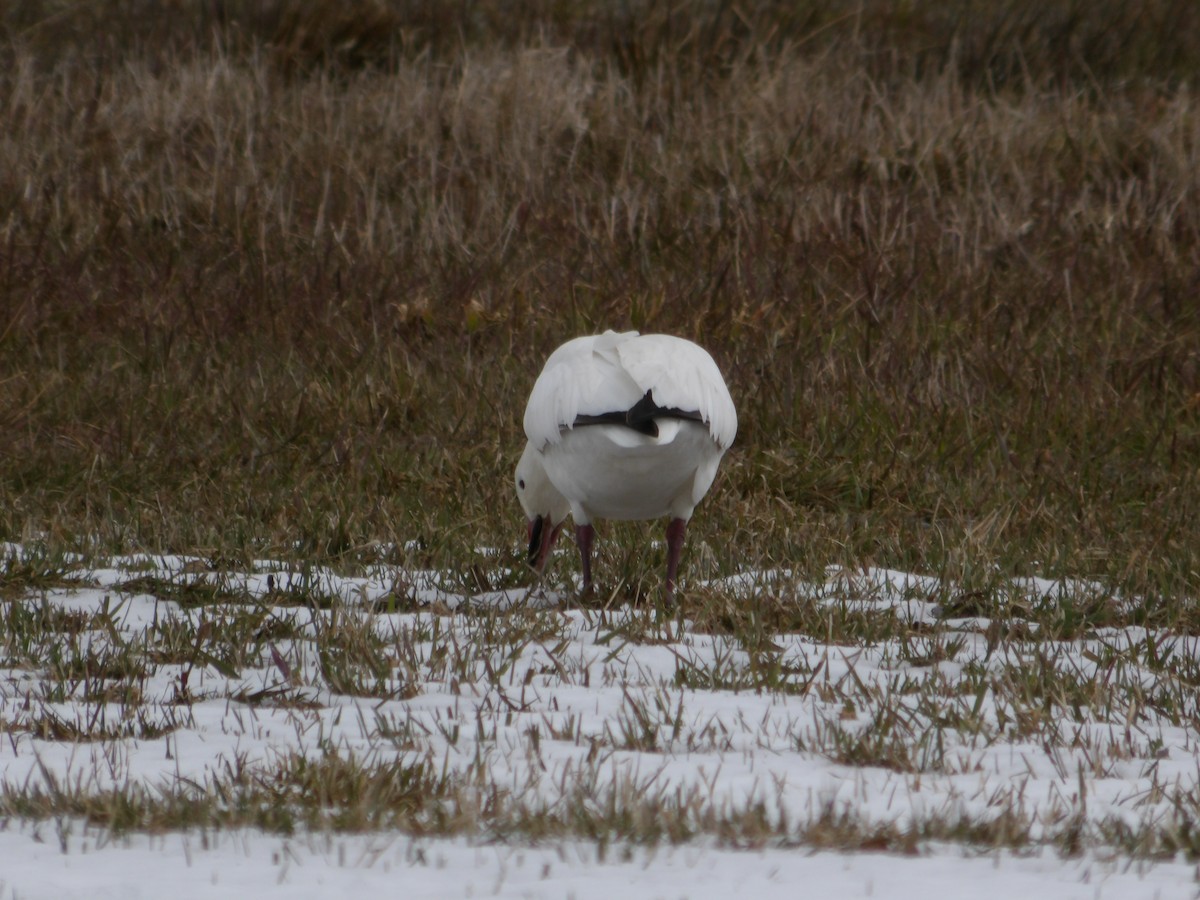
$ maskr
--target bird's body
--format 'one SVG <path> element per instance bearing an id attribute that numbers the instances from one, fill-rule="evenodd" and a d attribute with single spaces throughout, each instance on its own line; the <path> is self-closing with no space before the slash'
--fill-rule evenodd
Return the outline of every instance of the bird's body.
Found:
<path id="1" fill-rule="evenodd" d="M 516 472 L 518 494 L 530 522 L 530 560 L 540 569 L 568 511 L 574 520 L 582 558 L 585 591 L 590 585 L 590 553 L 594 519 L 640 520 L 669 516 L 667 594 L 672 594 L 686 523 L 716 477 L 718 464 L 737 433 L 736 411 L 717 366 L 707 352 L 690 341 L 666 335 L 617 334 L 611 331 L 566 342 L 550 356 L 531 393 L 523 421 L 528 442 Z"/>

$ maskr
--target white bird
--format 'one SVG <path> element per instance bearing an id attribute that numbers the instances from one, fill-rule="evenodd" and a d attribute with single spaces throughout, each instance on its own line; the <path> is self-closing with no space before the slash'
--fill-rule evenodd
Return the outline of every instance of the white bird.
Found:
<path id="1" fill-rule="evenodd" d="M 540 572 L 569 512 L 573 519 L 581 559 L 584 592 L 590 588 L 594 519 L 641 520 L 670 516 L 666 532 L 668 552 L 666 599 L 672 601 L 687 522 L 713 482 L 720 462 L 738 431 L 736 411 L 720 371 L 710 355 L 698 345 L 676 336 L 610 332 L 573 339 L 552 352 L 534 385 L 524 414 L 524 429 L 528 440 L 515 472 L 516 491 L 527 518 L 530 561 Z"/>

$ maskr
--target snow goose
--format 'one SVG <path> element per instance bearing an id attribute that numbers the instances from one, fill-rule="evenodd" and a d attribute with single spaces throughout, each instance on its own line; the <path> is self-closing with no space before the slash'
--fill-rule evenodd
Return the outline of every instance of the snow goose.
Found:
<path id="1" fill-rule="evenodd" d="M 573 339 L 552 352 L 534 385 L 523 417 L 527 443 L 515 472 L 516 491 L 527 518 L 530 562 L 540 572 L 569 512 L 572 517 L 581 558 L 584 591 L 590 590 L 593 519 L 641 520 L 670 516 L 666 531 L 668 553 L 666 599 L 672 601 L 687 522 L 713 482 L 721 459 L 737 435 L 737 415 L 726 385 L 712 357 L 698 345 L 676 336 L 610 332 Z"/>

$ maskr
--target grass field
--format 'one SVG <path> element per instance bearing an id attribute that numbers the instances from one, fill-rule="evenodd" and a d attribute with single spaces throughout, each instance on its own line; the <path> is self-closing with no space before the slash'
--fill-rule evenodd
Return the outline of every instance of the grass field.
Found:
<path id="1" fill-rule="evenodd" d="M 0 541 L 9 541 L 0 573 L 1 718 L 13 758 L 56 759 L 64 746 L 115 747 L 223 726 L 192 708 L 214 702 L 313 710 L 401 708 L 452 686 L 499 708 L 455 707 L 481 763 L 462 771 L 443 765 L 449 734 L 365 729 L 366 745 L 301 742 L 259 768 L 160 790 L 137 774 L 67 788 L 5 776 L 0 815 L 27 822 L 66 818 L 125 833 L 194 827 L 378 829 L 531 841 L 548 837 L 906 849 L 934 840 L 981 847 L 1115 848 L 1129 856 L 1198 855 L 1195 800 L 1200 568 L 1200 10 L 1184 0 L 919 4 L 879 0 L 727 4 L 296 2 L 0 2 Z M 711 350 L 739 407 L 739 437 L 690 529 L 678 610 L 657 609 L 664 563 L 656 525 L 608 525 L 601 538 L 596 608 L 526 608 L 520 512 L 510 485 L 525 398 L 545 356 L 565 338 L 609 327 L 684 334 Z M 538 807 L 513 770 L 489 771 L 509 713 L 522 718 L 515 741 L 613 749 L 671 763 L 699 752 L 724 760 L 753 744 L 852 770 L 874 790 L 892 778 L 953 784 L 958 756 L 1031 742 L 1048 783 L 1080 795 L 1044 822 L 1011 797 L 1006 816 L 849 817 L 721 791 L 663 797 L 624 784 L 562 781 L 559 806 Z M 731 743 L 703 726 L 750 697 L 781 704 L 794 723 L 740 728 Z M 560 721 L 539 705 L 598 678 L 614 694 L 598 721 Z M 1087 784 L 1125 779 L 1151 798 L 1141 817 L 1087 809 Z M 552 561 L 543 589 L 569 606 L 579 563 L 565 550 Z M 511 699 L 513 672 L 544 690 L 530 707 Z M 582 813 L 567 801 L 604 788 L 613 803 Z M 337 797 L 387 798 L 339 819 Z M 815 646 L 848 666 L 830 681 Z M 855 677 L 851 649 L 875 675 Z M 501 783 L 491 806 L 477 788 Z"/>

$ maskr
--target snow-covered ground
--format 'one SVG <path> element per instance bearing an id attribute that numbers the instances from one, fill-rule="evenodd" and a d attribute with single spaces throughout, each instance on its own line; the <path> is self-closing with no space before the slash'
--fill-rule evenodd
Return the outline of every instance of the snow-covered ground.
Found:
<path id="1" fill-rule="evenodd" d="M 370 765 L 389 760 L 424 761 L 460 784 L 479 784 L 526 812 L 563 816 L 569 804 L 660 803 L 687 821 L 698 837 L 682 845 L 633 846 L 568 837 L 532 841 L 488 830 L 451 838 L 413 838 L 396 833 L 276 835 L 240 830 L 120 836 L 69 818 L 0 821 L 0 897 L 80 897 L 337 896 L 360 890 L 414 897 L 727 897 L 731 896 L 1200 897 L 1197 868 L 1183 860 L 1148 862 L 1129 858 L 1097 838 L 1115 825 L 1151 831 L 1190 823 L 1200 789 L 1194 684 L 1137 664 L 1143 644 L 1195 666 L 1200 640 L 1130 628 L 1099 630 L 1073 641 L 999 640 L 978 620 L 951 621 L 899 641 L 822 641 L 809 634 L 773 634 L 768 656 L 755 656 L 732 638 L 685 629 L 645 640 L 644 612 L 560 610 L 550 598 L 514 591 L 464 598 L 441 588 L 431 572 L 345 577 L 322 571 L 296 574 L 268 561 L 220 578 L 221 588 L 250 597 L 282 597 L 293 589 L 345 601 L 336 613 L 283 604 L 259 613 L 279 633 L 246 664 L 232 667 L 210 649 L 184 662 L 170 635 L 204 635 L 247 607 L 245 601 L 186 606 L 128 587 L 148 575 L 178 584 L 214 577 L 191 559 L 125 558 L 84 574 L 85 583 L 48 590 L 35 602 L 91 616 L 73 651 L 133 646 L 154 662 L 137 681 L 138 708 L 98 696 L 88 677 L 53 684 L 39 667 L 0 662 L 0 780 L 7 789 L 56 784 L 87 792 L 138 784 L 153 790 L 219 784 L 233 770 L 268 770 L 289 756 L 337 755 Z M 787 572 L 749 574 L 719 586 L 732 596 L 786 583 L 791 597 L 861 611 L 895 610 L 905 621 L 934 622 L 936 582 L 896 571 L 831 572 L 825 584 L 796 585 Z M 859 829 L 923 834 L 1006 821 L 1026 838 L 1017 851 L 983 848 L 965 839 L 915 841 L 912 854 L 814 851 L 805 830 L 831 818 Z M 333 691 L 317 638 L 335 628 L 378 636 L 389 674 L 356 672 L 373 697 Z M 1001 686 L 1025 671 L 1044 673 L 1030 685 L 1049 695 L 1056 679 L 1095 687 L 1090 705 L 1069 711 L 1033 694 L 1019 704 Z M 1095 591 L 1099 586 L 1029 581 L 1011 586 L 1015 598 Z M 757 809 L 768 833 L 736 850 L 738 822 Z M 375 602 L 395 591 L 430 606 L 417 612 L 385 612 Z M 781 690 L 755 691 L 752 679 L 765 658 L 778 667 Z M 1060 855 L 1061 836 L 1073 827 L 1081 835 L 1078 855 Z M 514 610 L 503 616 L 454 613 L 464 604 Z M 63 740 L 64 727 L 92 738 Z"/>
<path id="2" fill-rule="evenodd" d="M 35 828 L 10 825 L 0 832 L 0 899 L 169 898 L 173 900 L 242 897 L 324 898 L 394 896 L 414 900 L 488 897 L 605 900 L 616 897 L 709 900 L 732 898 L 894 898 L 898 900 L 1005 898 L 1024 900 L 1179 900 L 1197 897 L 1196 868 L 1182 863 L 1142 863 L 1089 857 L 1065 860 L 1045 850 L 1019 856 L 1010 852 L 974 853 L 955 846 L 932 847 L 920 856 L 793 850 L 736 851 L 707 847 L 610 848 L 601 860 L 595 845 L 576 842 L 530 847 L 472 843 L 464 840 L 426 840 L 390 835 L 323 835 L 297 839 L 244 832 L 131 837 L 106 841 L 102 835 L 72 834 L 64 852 L 52 823 Z"/>

